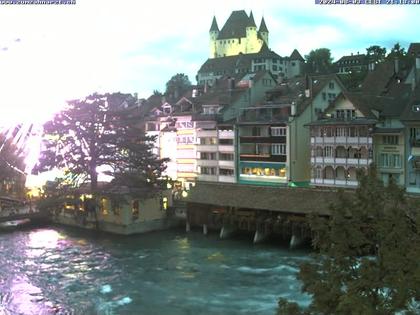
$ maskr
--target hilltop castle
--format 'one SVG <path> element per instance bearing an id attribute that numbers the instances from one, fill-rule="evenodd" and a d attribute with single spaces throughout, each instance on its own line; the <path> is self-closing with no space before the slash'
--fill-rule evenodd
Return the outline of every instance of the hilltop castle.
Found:
<path id="1" fill-rule="evenodd" d="M 264 43 L 268 46 L 269 40 L 269 33 L 263 17 L 262 19 L 258 31 L 251 11 L 249 17 L 244 10 L 233 11 L 223 27 L 220 31 L 215 17 L 213 19 L 209 33 L 210 33 L 210 58 L 216 58 L 237 55 L 241 53 L 243 54 L 258 53 L 261 49 Z"/>

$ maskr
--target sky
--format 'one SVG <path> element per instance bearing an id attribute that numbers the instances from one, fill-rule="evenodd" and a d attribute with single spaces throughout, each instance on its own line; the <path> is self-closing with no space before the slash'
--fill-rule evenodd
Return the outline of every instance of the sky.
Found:
<path id="1" fill-rule="evenodd" d="M 289 55 L 296 47 L 303 56 L 313 49 L 324 47 L 330 48 L 336 61 L 342 54 L 364 53 L 366 47 L 376 44 L 389 48 L 399 41 L 406 49 L 410 42 L 420 41 L 415 32 L 420 29 L 420 5 L 316 5 L 313 0 L 280 0 L 239 1 L 235 0 L 185 1 L 76 0 L 76 5 L 0 5 L 0 122 L 20 120 L 42 121 L 63 105 L 66 100 L 80 98 L 95 92 L 115 92 L 138 93 L 139 97 L 146 98 L 155 90 L 164 91 L 166 82 L 176 73 L 186 73 L 195 84 L 195 74 L 209 56 L 209 44 L 208 31 L 215 15 L 220 29 L 233 10 L 252 10 L 258 27 L 263 15 L 270 33 L 270 48 L 282 56 Z"/>

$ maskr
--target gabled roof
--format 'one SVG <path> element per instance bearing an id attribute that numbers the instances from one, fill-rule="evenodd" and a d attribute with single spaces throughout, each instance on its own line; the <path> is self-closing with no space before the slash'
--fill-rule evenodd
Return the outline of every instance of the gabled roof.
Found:
<path id="1" fill-rule="evenodd" d="M 209 31 L 211 32 L 216 31 L 214 32 L 219 32 L 219 30 L 215 16 L 214 15 L 212 22 L 211 27 Z"/>
<path id="2" fill-rule="evenodd" d="M 337 64 L 341 64 L 354 61 L 354 63 L 350 63 L 347 65 L 355 65 L 353 66 L 362 65 L 367 65 L 368 63 L 368 59 L 366 55 L 364 54 L 357 54 L 355 55 L 350 55 L 342 56 L 339 60 L 334 63 Z"/>
<path id="3" fill-rule="evenodd" d="M 263 16 L 260 24 L 259 31 L 260 32 L 264 32 L 268 33 L 269 32 L 266 25 L 264 18 Z"/>
<path id="4" fill-rule="evenodd" d="M 194 99 L 195 110 L 198 112 L 200 111 L 203 105 L 216 105 L 225 106 L 224 109 L 229 105 L 234 103 L 242 96 L 249 91 L 249 87 L 237 85 L 242 79 L 248 80 L 252 79 L 255 84 L 268 75 L 275 81 L 275 79 L 269 71 L 261 71 L 251 74 L 247 74 L 239 76 L 234 80 L 235 84 L 233 88 L 229 88 L 229 80 L 232 80 L 234 78 L 226 77 L 218 80 L 217 84 L 213 87 L 209 91 Z"/>
<path id="5" fill-rule="evenodd" d="M 292 60 L 296 60 L 304 62 L 305 61 L 304 59 L 298 51 L 297 49 L 294 49 L 291 55 L 290 54 L 290 59 Z"/>
<path id="6" fill-rule="evenodd" d="M 296 114 L 299 115 L 310 105 L 312 101 L 332 79 L 339 84 L 344 91 L 345 89 L 339 77 L 335 74 L 329 74 L 327 75 L 320 75 L 308 76 L 310 75 L 295 77 L 284 82 L 272 89 L 266 93 L 271 102 L 277 104 L 290 104 L 294 103 L 297 107 Z M 305 91 L 307 89 L 311 90 L 312 97 L 307 97 Z"/>
<path id="7" fill-rule="evenodd" d="M 246 37 L 246 27 L 250 25 L 252 22 L 248 16 L 244 10 L 238 11 L 233 11 L 223 27 L 220 32 L 218 38 L 219 40 L 222 39 L 241 38 Z M 255 26 L 255 21 L 254 24 Z"/>

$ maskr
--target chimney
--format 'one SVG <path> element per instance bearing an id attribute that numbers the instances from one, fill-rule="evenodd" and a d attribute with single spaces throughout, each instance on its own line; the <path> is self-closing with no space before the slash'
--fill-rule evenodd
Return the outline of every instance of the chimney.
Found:
<path id="1" fill-rule="evenodd" d="M 375 64 L 372 60 L 370 63 L 369 61 L 368 68 L 369 71 L 374 71 L 375 67 Z"/>
<path id="2" fill-rule="evenodd" d="M 411 89 L 414 93 L 416 86 L 416 76 L 413 76 L 411 85 Z"/>
<path id="3" fill-rule="evenodd" d="M 399 71 L 399 61 L 398 57 L 395 57 L 394 60 L 394 71 L 397 75 Z"/>
<path id="4" fill-rule="evenodd" d="M 292 117 L 296 116 L 296 106 L 295 102 L 292 102 L 291 107 L 291 115 Z"/>

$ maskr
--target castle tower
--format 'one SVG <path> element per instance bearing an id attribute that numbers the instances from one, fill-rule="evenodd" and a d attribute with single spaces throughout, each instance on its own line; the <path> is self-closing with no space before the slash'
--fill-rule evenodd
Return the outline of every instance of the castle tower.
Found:
<path id="1" fill-rule="evenodd" d="M 219 35 L 219 30 L 215 16 L 214 15 L 213 19 L 210 30 L 209 29 L 210 41 L 210 58 L 214 58 L 217 57 L 217 52 L 216 45 L 217 39 Z"/>
<path id="2" fill-rule="evenodd" d="M 250 13 L 249 20 L 246 27 L 246 42 L 247 42 L 246 46 L 245 53 L 251 53 L 256 52 L 257 48 L 258 41 L 257 34 L 257 28 L 254 19 L 252 11 Z"/>
<path id="3" fill-rule="evenodd" d="M 267 45 L 268 47 L 269 43 L 269 32 L 265 23 L 264 17 L 262 17 L 261 23 L 258 31 L 260 36 Z"/>

